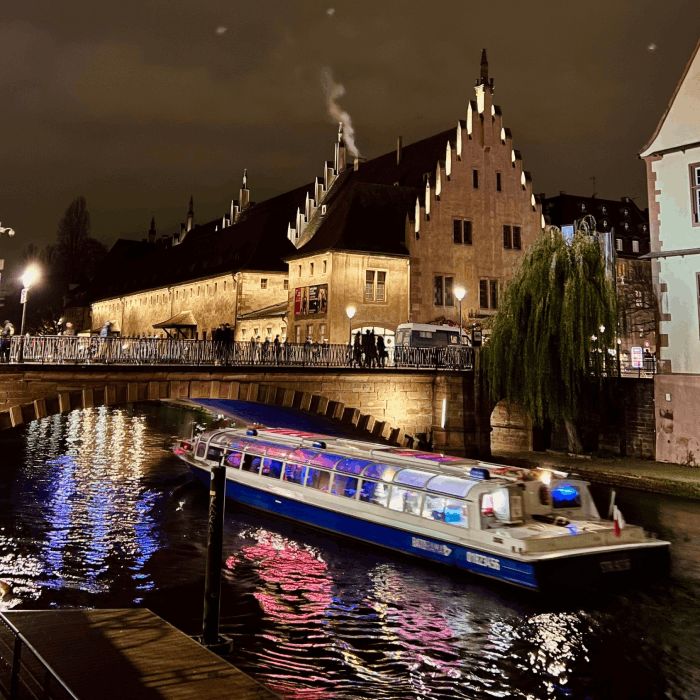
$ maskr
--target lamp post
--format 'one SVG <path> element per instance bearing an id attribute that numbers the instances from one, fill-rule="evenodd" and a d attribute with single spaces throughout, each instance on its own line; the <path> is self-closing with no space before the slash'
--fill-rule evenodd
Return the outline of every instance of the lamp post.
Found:
<path id="1" fill-rule="evenodd" d="M 454 296 L 458 299 L 459 303 L 459 329 L 460 347 L 462 344 L 462 301 L 466 294 L 466 290 L 462 285 L 457 285 L 454 290 Z"/>
<path id="2" fill-rule="evenodd" d="M 11 228 L 7 227 L 2 227 L 1 223 L 0 226 L 0 234 L 5 233 L 10 237 L 12 237 L 15 235 L 15 231 Z"/>
<path id="3" fill-rule="evenodd" d="M 29 287 L 30 288 L 39 275 L 38 267 L 30 266 L 21 277 L 21 279 L 23 286 L 21 299 L 23 306 L 22 319 L 21 321 L 20 336 L 24 336 L 24 330 Z"/>
<path id="4" fill-rule="evenodd" d="M 352 320 L 356 313 L 356 307 L 352 305 L 348 305 L 346 308 L 346 313 L 349 320 L 349 348 L 352 344 Z"/>

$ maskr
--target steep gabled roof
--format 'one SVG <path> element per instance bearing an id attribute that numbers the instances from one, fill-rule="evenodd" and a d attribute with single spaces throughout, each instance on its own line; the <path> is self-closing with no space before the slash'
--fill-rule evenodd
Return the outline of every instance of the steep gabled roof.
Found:
<path id="1" fill-rule="evenodd" d="M 663 151 L 674 150 L 680 147 L 700 143 L 700 120 L 698 114 L 700 107 L 700 58 L 698 58 L 700 49 L 700 41 L 698 41 L 668 104 L 650 140 L 638 155 L 643 158 Z M 673 119 L 678 119 L 678 128 L 674 128 Z M 673 112 L 673 118 L 669 119 Z"/>

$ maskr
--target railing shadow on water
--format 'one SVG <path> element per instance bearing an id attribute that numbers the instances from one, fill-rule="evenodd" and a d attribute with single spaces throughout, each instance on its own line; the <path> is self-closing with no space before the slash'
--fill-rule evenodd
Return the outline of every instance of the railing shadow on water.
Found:
<path id="1" fill-rule="evenodd" d="M 472 347 L 447 347 L 427 348 L 393 347 L 385 350 L 384 356 L 343 344 L 273 344 L 241 342 L 222 343 L 217 341 L 184 339 L 57 336 L 16 336 L 11 339 L 9 350 L 9 363 L 53 365 L 71 364 L 122 365 L 244 366 L 295 367 L 378 370 L 388 369 L 427 369 L 457 371 L 472 371 L 474 367 L 474 352 Z"/>

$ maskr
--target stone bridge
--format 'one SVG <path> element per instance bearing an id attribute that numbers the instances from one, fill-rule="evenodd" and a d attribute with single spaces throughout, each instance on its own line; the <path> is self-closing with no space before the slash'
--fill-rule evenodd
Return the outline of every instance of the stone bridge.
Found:
<path id="1" fill-rule="evenodd" d="M 52 415 L 77 409 L 141 401 L 190 400 L 209 398 L 257 402 L 305 411 L 351 426 L 369 436 L 402 446 L 415 447 L 422 441 L 430 441 L 435 449 L 454 454 L 486 457 L 489 453 L 489 405 L 479 400 L 478 377 L 474 372 L 390 369 L 357 369 L 260 367 L 234 368 L 228 367 L 70 366 L 0 365 L 0 429 L 10 428 Z"/>

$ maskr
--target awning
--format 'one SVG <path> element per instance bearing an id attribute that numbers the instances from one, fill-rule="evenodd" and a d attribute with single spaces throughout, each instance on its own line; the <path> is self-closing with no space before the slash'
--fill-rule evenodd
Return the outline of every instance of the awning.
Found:
<path id="1" fill-rule="evenodd" d="M 197 327 L 197 323 L 194 317 L 193 312 L 188 310 L 179 313 L 167 320 L 153 325 L 154 330 L 155 329 L 182 328 Z"/>
<path id="2" fill-rule="evenodd" d="M 244 314 L 238 316 L 238 320 L 248 320 L 261 319 L 286 316 L 288 311 L 288 302 L 284 300 L 284 302 L 266 307 Z"/>

